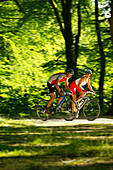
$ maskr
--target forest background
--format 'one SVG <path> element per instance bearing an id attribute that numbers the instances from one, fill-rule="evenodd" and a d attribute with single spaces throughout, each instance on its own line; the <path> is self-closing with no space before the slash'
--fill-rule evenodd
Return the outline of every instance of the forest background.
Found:
<path id="1" fill-rule="evenodd" d="M 0 115 L 7 115 L 18 116 L 27 115 L 35 115 L 35 110 L 37 102 L 42 98 L 43 98 L 42 93 L 47 83 L 47 81 L 52 74 L 59 72 L 64 72 L 67 67 L 73 68 L 76 74 L 73 77 L 71 81 L 82 76 L 87 68 L 90 68 L 93 72 L 91 79 L 91 83 L 97 94 L 97 100 L 99 101 L 101 108 L 101 115 L 113 115 L 113 1 L 107 0 L 66 0 L 19 0 L 0 0 Z"/>

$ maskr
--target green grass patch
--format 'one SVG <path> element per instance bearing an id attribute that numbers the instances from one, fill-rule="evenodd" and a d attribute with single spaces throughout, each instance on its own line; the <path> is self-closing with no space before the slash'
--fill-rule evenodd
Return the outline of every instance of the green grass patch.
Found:
<path id="1" fill-rule="evenodd" d="M 64 126 L 58 126 L 60 127 L 52 126 L 48 126 L 44 127 L 38 125 L 38 120 L 24 120 L 26 119 L 21 120 L 17 120 L 2 118 L 0 118 L 0 170 L 24 170 L 47 169 L 89 169 L 113 169 L 113 125 L 107 125 L 103 124 L 95 125 L 86 125 Z"/>

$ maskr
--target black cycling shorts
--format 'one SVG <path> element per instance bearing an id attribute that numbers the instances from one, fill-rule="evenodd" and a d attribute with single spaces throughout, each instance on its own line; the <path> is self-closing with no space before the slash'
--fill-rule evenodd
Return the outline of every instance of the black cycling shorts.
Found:
<path id="1" fill-rule="evenodd" d="M 47 85 L 49 89 L 50 93 L 52 93 L 56 91 L 57 90 L 54 84 L 49 84 L 51 83 L 47 82 Z M 58 85 L 60 89 L 62 88 L 61 85 Z"/>

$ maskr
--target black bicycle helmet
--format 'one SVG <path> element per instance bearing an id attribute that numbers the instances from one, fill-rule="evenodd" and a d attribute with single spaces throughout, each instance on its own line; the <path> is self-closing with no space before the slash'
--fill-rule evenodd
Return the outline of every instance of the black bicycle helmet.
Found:
<path id="1" fill-rule="evenodd" d="M 84 72 L 87 74 L 92 74 L 92 71 L 89 69 L 88 69 Z"/>
<path id="2" fill-rule="evenodd" d="M 74 70 L 70 68 L 68 68 L 67 67 L 66 72 L 68 72 L 73 75 L 74 75 Z"/>

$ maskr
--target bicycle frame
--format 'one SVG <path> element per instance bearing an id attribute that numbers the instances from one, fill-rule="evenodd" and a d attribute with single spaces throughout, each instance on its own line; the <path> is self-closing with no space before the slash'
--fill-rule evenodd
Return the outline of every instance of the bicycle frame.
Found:
<path id="1" fill-rule="evenodd" d="M 81 106 L 78 106 L 78 110 L 82 110 L 81 109 L 85 104 L 88 100 L 88 98 L 84 97 L 82 99 L 86 98 L 85 99 Z"/>
<path id="2" fill-rule="evenodd" d="M 51 115 L 56 113 L 56 109 L 57 110 L 59 109 L 59 110 L 58 113 L 58 114 L 61 113 L 63 118 L 68 121 L 70 121 L 74 119 L 75 118 L 79 118 L 75 116 L 80 113 L 79 112 L 83 106 L 83 114 L 87 120 L 94 120 L 99 117 L 100 113 L 100 107 L 97 101 L 95 100 L 90 100 L 90 96 L 88 94 L 90 93 L 95 94 L 92 92 L 87 91 L 86 94 L 86 96 L 82 97 L 81 96 L 81 100 L 83 99 L 84 101 L 80 101 L 78 104 L 77 102 L 67 98 L 66 96 L 67 94 L 71 96 L 72 96 L 72 93 L 68 92 L 64 92 L 63 96 L 56 97 L 56 99 L 60 99 L 61 97 L 62 101 L 58 104 L 58 107 L 56 103 L 52 102 L 52 105 L 50 109 L 50 114 L 47 114 L 46 110 L 45 112 L 45 107 L 49 100 L 43 99 L 37 103 L 36 112 L 38 116 L 38 118 L 44 121 L 45 121 L 50 118 Z M 75 104 L 76 110 L 74 114 L 72 111 L 72 102 L 76 103 Z M 58 108 L 61 106 L 61 109 L 60 109 Z M 53 107 L 53 103 L 55 104 Z M 59 100 L 56 102 L 58 103 Z"/>
<path id="3" fill-rule="evenodd" d="M 85 104 L 89 99 L 90 101 L 88 94 L 89 93 L 91 92 L 87 92 L 86 96 L 81 98 L 84 99 L 85 99 L 81 106 L 79 107 L 78 105 L 78 110 L 82 110 L 81 109 Z"/>
<path id="4" fill-rule="evenodd" d="M 66 95 L 64 94 L 63 96 L 57 97 L 57 99 L 60 98 L 64 98 L 62 100 L 56 108 L 56 110 L 59 108 L 64 101 L 67 103 L 66 99 Z"/>

